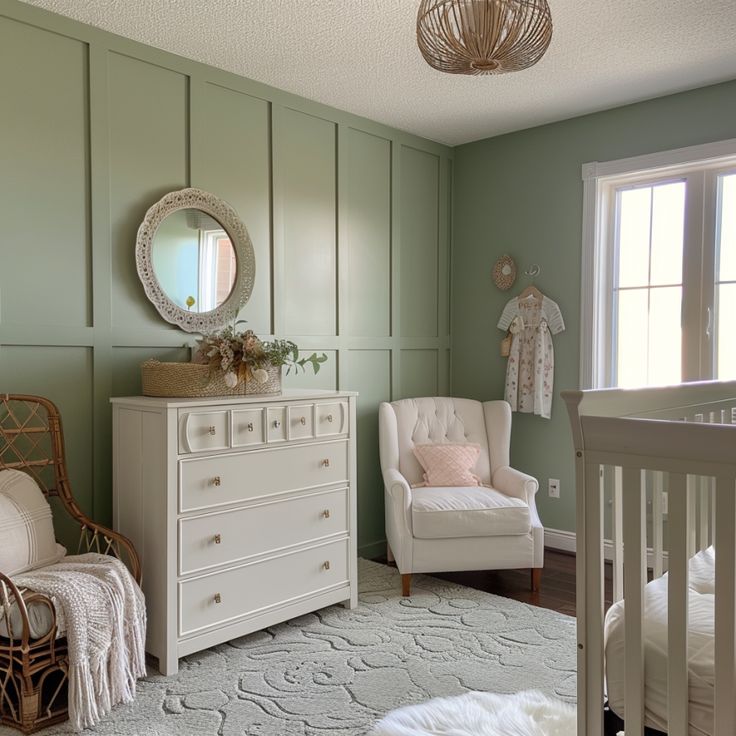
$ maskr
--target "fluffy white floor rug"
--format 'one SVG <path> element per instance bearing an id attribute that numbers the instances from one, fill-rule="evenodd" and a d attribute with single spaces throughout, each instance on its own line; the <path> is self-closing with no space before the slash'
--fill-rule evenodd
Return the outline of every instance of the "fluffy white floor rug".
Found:
<path id="1" fill-rule="evenodd" d="M 511 695 L 499 695 L 488 693 L 474 692 L 450 698 L 438 698 L 419 705 L 405 707 L 392 712 L 378 723 L 371 736 L 576 736 L 576 712 L 574 707 L 535 691 L 527 691 Z"/>

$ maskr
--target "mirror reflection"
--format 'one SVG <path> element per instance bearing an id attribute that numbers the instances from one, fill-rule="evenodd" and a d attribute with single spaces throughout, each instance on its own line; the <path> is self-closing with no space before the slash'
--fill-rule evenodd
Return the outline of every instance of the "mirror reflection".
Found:
<path id="1" fill-rule="evenodd" d="M 237 260 L 234 247 L 224 227 L 206 212 L 192 208 L 174 211 L 162 221 L 155 233 L 152 244 L 152 262 L 155 276 L 164 292 L 176 305 L 185 310 L 199 313 L 211 311 L 223 304 L 232 292 L 237 273 Z"/>

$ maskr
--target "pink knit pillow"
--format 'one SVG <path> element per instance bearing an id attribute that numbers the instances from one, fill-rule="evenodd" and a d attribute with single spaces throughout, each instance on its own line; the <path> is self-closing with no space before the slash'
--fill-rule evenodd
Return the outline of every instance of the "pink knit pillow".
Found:
<path id="1" fill-rule="evenodd" d="M 471 471 L 478 461 L 481 447 L 477 444 L 424 444 L 414 446 L 413 451 L 424 470 L 424 483 L 418 485 L 431 486 L 449 486 L 460 487 L 481 485 L 480 478 Z"/>

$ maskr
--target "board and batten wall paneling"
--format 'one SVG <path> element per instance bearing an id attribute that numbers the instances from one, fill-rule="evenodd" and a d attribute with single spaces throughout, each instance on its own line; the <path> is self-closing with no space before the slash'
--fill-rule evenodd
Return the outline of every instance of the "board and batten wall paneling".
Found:
<path id="1" fill-rule="evenodd" d="M 191 110 L 191 185 L 212 192 L 226 201 L 236 210 L 247 227 L 256 255 L 257 280 L 247 307 L 248 327 L 258 334 L 269 334 L 273 332 L 271 305 L 271 178 L 270 105 L 268 101 L 210 83 L 193 83 L 190 90 Z"/>
<path id="2" fill-rule="evenodd" d="M 350 366 L 351 386 L 359 392 L 357 407 L 357 437 L 358 451 L 362 460 L 358 490 L 359 509 L 381 506 L 377 494 L 383 495 L 382 477 L 377 444 L 378 422 L 376 407 L 391 394 L 391 355 L 389 350 L 350 350 L 348 355 Z M 384 537 L 384 515 L 360 513 L 358 519 L 359 538 L 367 542 L 374 541 L 373 549 L 364 551 L 366 555 L 380 555 L 386 551 L 380 544 Z"/>
<path id="3" fill-rule="evenodd" d="M 408 147 L 401 147 L 401 182 L 400 186 L 401 218 L 400 295 L 400 327 L 403 335 L 421 337 L 438 337 L 439 301 L 438 277 L 439 243 L 440 159 L 436 155 Z"/>
<path id="4" fill-rule="evenodd" d="M 346 168 L 346 222 L 342 235 L 346 240 L 345 256 L 347 260 L 346 269 L 348 273 L 349 312 L 347 322 L 349 333 L 356 336 L 385 337 L 391 335 L 391 141 L 350 128 L 347 132 L 348 161 Z"/>
<path id="5" fill-rule="evenodd" d="M 4 106 L 0 122 L 0 220 L 6 225 L 0 243 L 0 392 L 37 392 L 57 402 L 64 416 L 74 490 L 86 510 L 103 523 L 111 522 L 111 459 L 110 396 L 140 393 L 139 364 L 146 359 L 185 360 L 195 338 L 164 322 L 146 299 L 135 269 L 135 233 L 146 210 L 167 191 L 192 185 L 212 192 L 234 206 L 250 232 L 257 258 L 255 291 L 239 317 L 261 336 L 294 339 L 305 357 L 316 351 L 329 357 L 316 377 L 309 371 L 285 377 L 285 386 L 359 390 L 358 432 L 359 542 L 364 555 L 383 552 L 383 490 L 378 457 L 377 408 L 382 400 L 449 391 L 449 235 L 452 150 L 376 123 L 114 35 L 13 0 L 0 0 L 0 74 Z"/>
<path id="6" fill-rule="evenodd" d="M 276 327 L 278 332 L 305 335 L 335 335 L 337 331 L 337 239 L 336 126 L 334 122 L 288 108 L 279 108 L 274 115 L 274 170 L 276 259 L 275 264 L 277 289 L 275 295 L 278 305 Z"/>
<path id="7" fill-rule="evenodd" d="M 186 186 L 188 182 L 187 97 L 188 80 L 185 75 L 123 55 L 111 53 L 108 58 L 108 90 L 109 112 L 111 244 L 113 263 L 112 298 L 112 322 L 115 327 L 159 327 L 161 321 L 153 306 L 143 297 L 137 277 L 134 250 L 137 228 L 149 207 L 166 192 Z"/>
<path id="8" fill-rule="evenodd" d="M 438 379 L 439 373 L 439 355 L 440 351 L 424 349 L 401 350 L 401 398 L 420 396 L 435 396 L 441 393 Z"/>
<path id="9" fill-rule="evenodd" d="M 61 413 L 65 440 L 67 467 L 76 498 L 81 508 L 88 513 L 92 513 L 94 508 L 92 465 L 90 461 L 90 448 L 93 444 L 92 369 L 92 359 L 91 348 L 72 346 L 13 346 L 0 347 L 0 381 L 6 386 L 10 376 L 12 392 L 17 393 L 52 396 Z M 58 539 L 71 550 L 76 551 L 76 539 L 70 534 L 73 524 L 57 530 Z M 56 518 L 63 519 L 65 515 L 59 514 Z"/>
<path id="10" fill-rule="evenodd" d="M 0 204 L 2 210 L 0 237 L 5 245 L 0 264 L 0 314 L 4 321 L 21 325 L 47 324 L 84 327 L 91 324 L 90 257 L 88 173 L 87 46 L 78 41 L 6 19 L 0 26 Z M 38 300 L 37 290 L 46 291 L 50 299 Z"/>

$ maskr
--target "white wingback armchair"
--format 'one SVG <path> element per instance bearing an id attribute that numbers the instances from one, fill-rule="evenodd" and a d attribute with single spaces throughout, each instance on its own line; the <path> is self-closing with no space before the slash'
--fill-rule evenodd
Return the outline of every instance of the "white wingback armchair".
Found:
<path id="1" fill-rule="evenodd" d="M 379 405 L 380 458 L 385 489 L 385 513 L 389 560 L 394 559 L 402 576 L 403 595 L 410 595 L 411 573 L 488 569 L 530 568 L 532 590 L 539 590 L 544 549 L 544 531 L 536 511 L 535 496 L 538 489 L 537 479 L 509 467 L 511 409 L 506 401 L 479 402 L 467 399 L 433 397 L 408 399 Z M 474 443 L 480 445 L 481 453 L 474 470 L 483 485 L 470 487 L 412 487 L 422 482 L 423 470 L 413 452 L 415 444 Z"/>

